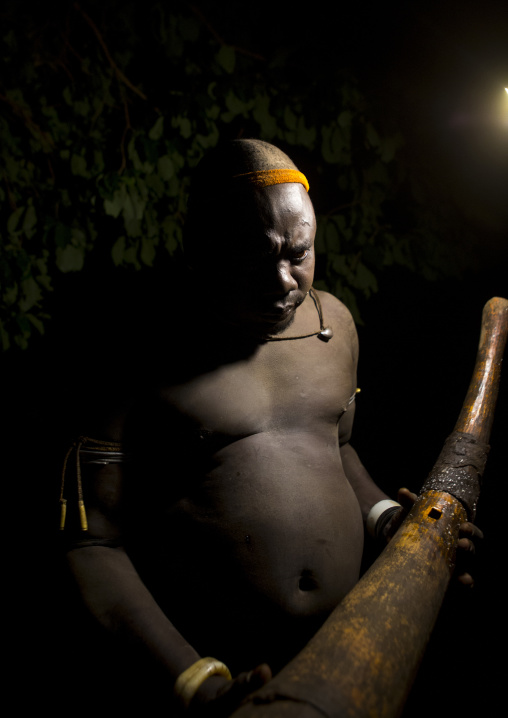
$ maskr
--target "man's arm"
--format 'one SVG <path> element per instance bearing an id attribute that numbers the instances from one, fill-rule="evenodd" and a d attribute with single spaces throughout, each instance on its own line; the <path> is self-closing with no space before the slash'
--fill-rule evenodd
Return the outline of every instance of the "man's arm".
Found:
<path id="1" fill-rule="evenodd" d="M 164 668 L 170 682 L 174 683 L 178 675 L 200 657 L 183 639 L 162 611 L 140 578 L 127 553 L 121 545 L 121 517 L 123 473 L 121 464 L 92 465 L 84 466 L 84 482 L 88 530 L 81 533 L 80 539 L 71 543 L 66 555 L 67 562 L 86 607 L 103 628 L 123 639 L 131 646 L 141 649 L 153 660 Z"/>
<path id="2" fill-rule="evenodd" d="M 169 700 L 177 677 L 201 658 L 192 646 L 184 639 L 161 609 L 141 579 L 127 553 L 121 546 L 121 517 L 122 473 L 121 465 L 110 464 L 103 466 L 88 466 L 86 479 L 88 531 L 82 533 L 81 540 L 72 543 L 66 555 L 68 565 L 87 609 L 102 627 L 154 665 L 162 676 Z M 208 678 L 199 688 L 192 702 L 193 708 L 213 700 L 224 704 L 224 714 L 233 709 L 243 698 L 270 678 L 269 668 L 265 666 L 241 675 L 231 682 L 219 675 Z"/>
<path id="3" fill-rule="evenodd" d="M 345 474 L 357 497 L 364 521 L 366 521 L 368 515 L 371 508 L 379 502 L 390 498 L 375 484 L 367 470 L 362 463 L 357 453 L 349 442 L 340 447 L 342 462 Z"/>
<path id="4" fill-rule="evenodd" d="M 370 511 L 378 502 L 390 499 L 373 481 L 350 442 L 355 406 L 353 402 L 339 422 L 339 440 L 340 450 L 344 472 L 356 495 L 359 502 L 364 522 L 366 522 Z M 459 534 L 456 575 L 459 582 L 470 587 L 474 582 L 470 573 L 475 550 L 475 542 L 480 543 L 483 537 L 482 532 L 469 521 L 461 525 Z M 382 542 L 390 540 L 412 507 L 418 495 L 405 488 L 400 488 L 397 493 L 397 502 L 402 506 L 398 511 L 388 514 L 389 520 L 383 524 L 383 529 L 379 536 L 384 538 Z"/>
<path id="5" fill-rule="evenodd" d="M 85 606 L 100 624 L 108 631 L 116 634 L 135 647 L 145 651 L 153 660 L 164 668 L 171 683 L 175 682 L 178 675 L 200 657 L 176 630 L 155 601 L 141 580 L 124 549 L 96 545 L 70 549 L 67 554 L 68 564 L 76 582 Z"/>
<path id="6" fill-rule="evenodd" d="M 388 499 L 387 495 L 375 484 L 350 442 L 355 412 L 356 402 L 352 396 L 352 400 L 340 419 L 338 427 L 339 448 L 344 472 L 358 499 L 364 521 L 366 520 L 371 508 L 380 501 Z M 354 391 L 356 387 L 359 352 L 359 345 L 357 332 L 353 318 L 349 310 L 335 297 L 325 292 L 319 292 L 324 313 L 331 321 L 337 336 L 341 336 L 346 344 L 350 353 L 351 387 Z"/>
<path id="7" fill-rule="evenodd" d="M 364 466 L 350 442 L 355 411 L 355 401 L 348 408 L 340 420 L 339 425 L 339 444 L 342 463 L 345 474 L 357 497 L 361 510 L 365 522 L 371 508 L 380 501 L 389 499 L 389 497 L 377 486 Z"/>

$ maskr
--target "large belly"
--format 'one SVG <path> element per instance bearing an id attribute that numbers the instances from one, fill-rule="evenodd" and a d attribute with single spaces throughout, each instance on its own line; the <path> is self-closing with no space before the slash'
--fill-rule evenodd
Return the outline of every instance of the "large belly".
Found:
<path id="1" fill-rule="evenodd" d="M 190 507 L 192 521 L 197 518 L 208 534 L 218 537 L 227 547 L 227 557 L 250 585 L 290 613 L 310 612 L 335 603 L 343 597 L 357 580 L 363 544 L 363 527 L 357 500 L 344 475 L 336 443 L 310 434 L 270 432 L 251 436 L 230 445 L 217 454 L 217 466 L 210 471 Z"/>
<path id="2" fill-rule="evenodd" d="M 231 443 L 216 454 L 214 464 L 190 494 L 171 507 L 166 507 L 159 518 L 157 574 L 166 576 L 159 589 L 170 606 L 169 611 L 184 612 L 189 608 L 192 626 L 198 631 L 208 631 L 211 618 L 218 625 L 231 625 L 233 633 L 241 631 L 242 621 L 263 625 L 312 619 L 322 620 L 340 601 L 358 580 L 363 543 L 363 525 L 357 500 L 343 472 L 336 439 L 331 432 L 329 438 L 308 433 L 271 431 L 253 435 Z M 207 607 L 202 628 L 198 625 L 201 621 L 200 602 Z"/>

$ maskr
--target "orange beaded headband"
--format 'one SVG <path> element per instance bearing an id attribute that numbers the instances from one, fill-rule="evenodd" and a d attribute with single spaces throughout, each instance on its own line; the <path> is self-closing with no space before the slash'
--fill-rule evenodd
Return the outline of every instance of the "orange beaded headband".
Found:
<path id="1" fill-rule="evenodd" d="M 240 174 L 233 177 L 233 179 L 244 179 L 249 182 L 260 188 L 277 184 L 286 183 L 299 183 L 303 185 L 308 193 L 309 189 L 309 184 L 304 174 L 294 169 L 271 169 L 269 170 L 263 170 Z"/>

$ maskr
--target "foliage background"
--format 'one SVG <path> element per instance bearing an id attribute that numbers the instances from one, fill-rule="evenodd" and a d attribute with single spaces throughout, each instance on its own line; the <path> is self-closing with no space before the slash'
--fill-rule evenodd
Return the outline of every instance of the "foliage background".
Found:
<path id="1" fill-rule="evenodd" d="M 15 345 L 25 349 L 34 336 L 43 333 L 60 300 L 47 298 L 61 286 L 61 275 L 110 267 L 141 270 L 179 253 L 190 172 L 205 151 L 226 138 L 253 136 L 271 141 L 285 149 L 309 176 L 319 227 L 316 245 L 318 260 L 317 284 L 342 298 L 361 322 L 361 302 L 376 292 L 385 270 L 395 264 L 430 280 L 464 270 L 471 258 L 462 226 L 460 252 L 456 250 L 457 222 L 449 206 L 445 215 L 427 198 L 428 189 L 410 172 L 404 153 L 404 138 L 367 99 L 352 71 L 328 60 L 326 51 L 307 53 L 290 44 L 264 46 L 236 44 L 234 23 L 227 27 L 227 42 L 202 10 L 183 2 L 59 2 L 48 8 L 34 3 L 4 2 L 1 25 L 0 126 L 0 285 L 1 299 L 0 334 L 4 350 Z"/>

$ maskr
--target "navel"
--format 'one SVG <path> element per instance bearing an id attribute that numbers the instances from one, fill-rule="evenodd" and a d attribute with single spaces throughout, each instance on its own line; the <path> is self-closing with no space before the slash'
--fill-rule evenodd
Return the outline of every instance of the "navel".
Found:
<path id="1" fill-rule="evenodd" d="M 318 584 L 311 570 L 303 570 L 300 577 L 299 582 L 299 589 L 306 592 L 318 589 Z"/>

